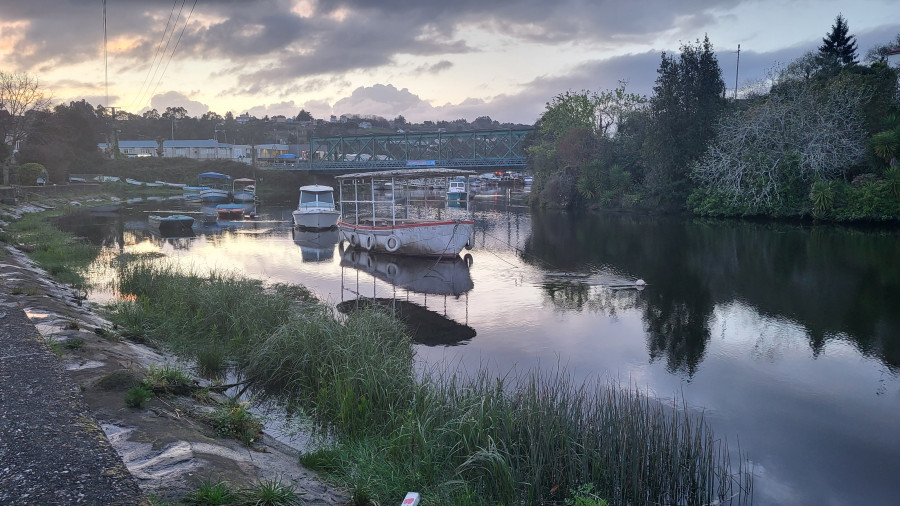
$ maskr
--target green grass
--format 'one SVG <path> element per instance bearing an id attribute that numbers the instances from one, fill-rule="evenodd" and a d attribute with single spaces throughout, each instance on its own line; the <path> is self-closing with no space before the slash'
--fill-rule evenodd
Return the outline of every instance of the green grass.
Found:
<path id="1" fill-rule="evenodd" d="M 398 503 L 409 489 L 422 492 L 424 504 L 535 504 L 544 503 L 603 504 L 687 503 L 696 504 L 749 502 L 751 481 L 742 456 L 734 470 L 726 442 L 714 435 L 702 416 L 677 404 L 667 405 L 640 392 L 636 386 L 603 382 L 577 383 L 564 371 L 526 371 L 498 377 L 484 370 L 468 377 L 440 369 L 417 375 L 410 340 L 398 322 L 375 310 L 339 316 L 298 287 L 274 286 L 228 274 L 181 273 L 171 265 L 146 259 L 120 265 L 120 291 L 134 297 L 113 307 L 112 321 L 193 359 L 204 346 L 219 346 L 238 374 L 252 384 L 255 395 L 298 407 L 313 418 L 324 442 L 318 450 L 304 456 L 302 461 L 351 491 L 355 503 Z M 227 415 L 241 420 L 240 413 Z"/>
<path id="2" fill-rule="evenodd" d="M 68 207 L 40 213 L 28 213 L 18 220 L 10 223 L 4 229 L 3 240 L 23 250 L 43 269 L 57 280 L 82 290 L 87 289 L 87 282 L 84 273 L 86 269 L 99 253 L 100 248 L 70 234 L 61 231 L 51 223 L 52 219 L 70 210 Z"/>
<path id="3" fill-rule="evenodd" d="M 247 408 L 246 403 L 233 403 L 230 405 L 224 406 L 216 410 L 209 416 L 209 420 L 219 436 L 235 439 L 240 441 L 249 446 L 257 440 L 262 432 L 263 428 L 262 421 L 250 412 Z"/>
<path id="4" fill-rule="evenodd" d="M 195 386 L 195 382 L 191 376 L 183 369 L 173 365 L 165 364 L 161 366 L 150 365 L 147 375 L 143 382 L 144 387 L 154 393 L 165 395 L 184 395 L 192 392 Z"/>
<path id="5" fill-rule="evenodd" d="M 153 395 L 152 391 L 142 386 L 135 386 L 127 391 L 125 397 L 125 402 L 127 406 L 134 408 L 142 408 Z"/>

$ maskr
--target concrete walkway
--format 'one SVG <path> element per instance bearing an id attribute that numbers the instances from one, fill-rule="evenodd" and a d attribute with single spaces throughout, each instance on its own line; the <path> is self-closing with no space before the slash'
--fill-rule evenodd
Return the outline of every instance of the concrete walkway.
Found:
<path id="1" fill-rule="evenodd" d="M 90 412 L 79 390 L 67 376 L 61 364 L 22 309 L 0 283 L 0 504 L 39 505 L 100 504 L 107 505 L 142 504 L 142 497 L 138 486 Z"/>

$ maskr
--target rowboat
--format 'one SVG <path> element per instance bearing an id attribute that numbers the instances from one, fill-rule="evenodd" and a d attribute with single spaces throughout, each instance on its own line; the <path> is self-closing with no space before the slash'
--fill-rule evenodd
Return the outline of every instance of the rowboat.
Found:
<path id="1" fill-rule="evenodd" d="M 295 226 L 308 229 L 328 229 L 336 226 L 340 215 L 335 206 L 333 188 L 329 186 L 319 185 L 309 185 L 300 187 L 300 195 L 297 209 L 292 212 L 293 219 Z"/>
<path id="2" fill-rule="evenodd" d="M 167 216 L 149 215 L 148 222 L 151 228 L 157 231 L 162 235 L 171 235 L 188 233 L 192 231 L 192 227 L 194 222 L 194 218 L 184 215 L 175 215 Z"/>
<path id="3" fill-rule="evenodd" d="M 425 217 L 411 216 L 410 190 L 398 191 L 398 187 L 413 179 L 432 178 L 448 178 L 473 175 L 475 172 L 452 169 L 435 168 L 431 169 L 403 169 L 341 175 L 334 177 L 340 184 L 341 219 L 337 221 L 342 241 L 346 241 L 353 249 L 413 256 L 448 257 L 457 256 L 465 247 L 472 248 L 475 222 L 470 219 L 456 218 L 432 214 L 428 208 L 427 191 L 424 195 Z M 379 194 L 376 190 L 377 186 L 385 182 L 391 182 L 390 190 Z M 445 204 L 441 197 L 440 206 Z"/>
<path id="4" fill-rule="evenodd" d="M 245 209 L 243 204 L 234 203 L 232 204 L 218 204 L 216 207 L 216 214 L 218 219 L 243 219 L 244 215 Z"/>

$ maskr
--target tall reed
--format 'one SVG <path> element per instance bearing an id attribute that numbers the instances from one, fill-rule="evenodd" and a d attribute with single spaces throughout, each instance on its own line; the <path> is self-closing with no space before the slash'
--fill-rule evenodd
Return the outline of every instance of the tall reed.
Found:
<path id="1" fill-rule="evenodd" d="M 408 490 L 421 490 L 426 504 L 559 504 L 585 484 L 612 504 L 698 504 L 750 502 L 751 479 L 743 465 L 734 471 L 726 442 L 715 437 L 704 418 L 681 405 L 664 403 L 640 392 L 635 386 L 601 381 L 577 384 L 564 370 L 523 372 L 498 377 L 484 369 L 468 376 L 445 370 L 429 370 L 417 377 L 411 344 L 400 323 L 374 310 L 343 316 L 311 298 L 301 287 L 272 286 L 230 275 L 180 273 L 171 265 L 137 262 L 122 268 L 120 290 L 136 297 L 117 306 L 113 319 L 189 355 L 201 344 L 217 343 L 257 393 L 299 406 L 314 417 L 329 442 L 303 459 L 351 489 L 359 501 L 398 502 Z"/>

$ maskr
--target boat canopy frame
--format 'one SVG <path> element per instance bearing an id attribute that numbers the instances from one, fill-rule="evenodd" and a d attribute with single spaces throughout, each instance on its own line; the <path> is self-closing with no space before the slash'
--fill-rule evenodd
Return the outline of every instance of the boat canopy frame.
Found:
<path id="1" fill-rule="evenodd" d="M 391 210 L 391 226 L 397 226 L 397 219 L 408 220 L 409 207 L 406 206 L 407 216 L 402 218 L 397 217 L 396 181 L 407 183 L 406 202 L 409 203 L 408 183 L 410 179 L 427 178 L 447 178 L 465 176 L 467 182 L 470 177 L 478 174 L 474 171 L 457 169 L 437 168 L 425 169 L 417 168 L 415 169 L 402 169 L 354 173 L 335 176 L 339 184 L 339 197 L 341 209 L 341 220 L 346 219 L 345 204 L 353 204 L 354 225 L 360 225 L 360 204 L 371 204 L 373 226 L 377 217 L 377 203 L 390 204 Z M 379 201 L 376 197 L 376 181 L 391 182 L 390 200 Z M 368 183 L 371 193 L 371 200 L 360 200 L 359 193 L 359 182 Z M 344 192 L 344 182 L 353 182 L 353 200 L 345 199 Z M 425 198 L 426 208 L 428 200 L 426 190 Z"/>

